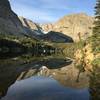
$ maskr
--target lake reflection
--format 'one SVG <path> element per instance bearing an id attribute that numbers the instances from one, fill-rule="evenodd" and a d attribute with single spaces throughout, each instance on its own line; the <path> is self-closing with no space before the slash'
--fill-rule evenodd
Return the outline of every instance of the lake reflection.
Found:
<path id="1" fill-rule="evenodd" d="M 57 47 L 53 44 L 48 44 L 50 45 L 40 43 L 32 44 L 31 43 L 31 47 L 23 46 L 19 43 L 15 43 L 12 41 L 1 40 L 0 49 L 0 100 L 100 100 L 100 79 L 100 66 L 96 65 L 92 72 L 86 72 L 88 71 L 82 72 L 80 73 L 79 69 L 74 66 L 74 58 L 69 58 L 73 53 L 71 55 L 66 52 L 63 52 L 62 48 L 58 48 L 59 46 Z"/>
<path id="2" fill-rule="evenodd" d="M 42 100 L 81 100 L 79 99 L 85 100 L 89 100 L 88 83 L 88 78 L 86 78 L 86 74 L 84 73 L 80 75 L 80 80 L 78 83 L 76 82 L 78 71 L 73 65 L 71 60 L 65 57 L 59 58 L 59 57 L 57 58 L 53 56 L 38 58 L 40 57 L 32 57 L 34 58 L 27 56 L 26 59 L 24 55 L 23 57 L 7 59 L 5 61 L 4 59 L 0 61 L 0 69 L 1 67 L 0 74 L 0 92 L 1 100 Z M 51 77 L 53 78 L 50 78 Z"/>
<path id="3" fill-rule="evenodd" d="M 84 72 L 80 74 L 79 81 L 78 83 L 77 80 L 76 82 L 79 70 L 79 69 L 76 68 L 71 60 L 63 56 L 59 55 L 55 55 L 43 56 L 43 55 L 39 57 L 31 55 L 25 55 L 15 58 L 3 59 L 0 60 L 0 100 L 90 100 L 90 93 L 92 94 L 95 99 L 95 96 L 93 92 L 89 90 L 89 78 L 88 73 Z M 94 84 L 90 86 L 92 87 Z M 94 89 L 93 87 L 92 91 Z M 98 87 L 97 90 L 99 89 Z"/>
<path id="4" fill-rule="evenodd" d="M 36 77 L 32 77 L 21 81 L 16 81 L 16 83 L 9 88 L 7 95 L 3 98 L 0 100 L 89 100 L 89 94 L 88 89 L 74 89 L 61 86 L 57 81 L 52 78 L 47 77 L 35 76 Z"/>

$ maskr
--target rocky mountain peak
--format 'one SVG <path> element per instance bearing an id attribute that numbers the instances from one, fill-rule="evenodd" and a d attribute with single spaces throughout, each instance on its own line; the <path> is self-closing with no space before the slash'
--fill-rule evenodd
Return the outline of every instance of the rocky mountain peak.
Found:
<path id="1" fill-rule="evenodd" d="M 21 16 L 19 16 L 19 18 L 23 25 L 24 26 L 31 29 L 32 30 L 38 30 L 39 27 L 38 23 L 36 23 L 31 20 L 25 18 Z"/>
<path id="2" fill-rule="evenodd" d="M 36 35 L 34 34 L 39 35 L 43 34 L 42 30 L 39 24 L 34 22 L 33 21 L 28 19 L 21 16 L 19 16 L 19 18 L 22 23 L 24 27 L 27 31 L 29 34 L 30 32 L 32 36 L 33 34 Z"/>
<path id="3" fill-rule="evenodd" d="M 5 34 L 12 34 L 16 35 L 19 34 L 20 35 L 25 33 L 25 31 L 22 24 L 18 18 L 18 17 L 12 10 L 10 6 L 10 4 L 8 0 L 0 0 L 0 33 Z"/>
<path id="4" fill-rule="evenodd" d="M 82 39 L 86 39 L 88 37 L 92 34 L 92 30 L 94 19 L 93 17 L 86 15 L 88 14 L 83 13 L 79 13 L 77 14 L 73 14 L 67 15 L 62 18 L 55 23 L 53 24 L 47 24 L 42 26 L 43 30 L 48 31 L 53 31 L 51 30 L 58 32 L 60 32 L 66 35 L 71 36 L 74 40 L 75 41 L 79 41 L 78 34 L 79 33 L 81 33 L 81 37 Z"/>

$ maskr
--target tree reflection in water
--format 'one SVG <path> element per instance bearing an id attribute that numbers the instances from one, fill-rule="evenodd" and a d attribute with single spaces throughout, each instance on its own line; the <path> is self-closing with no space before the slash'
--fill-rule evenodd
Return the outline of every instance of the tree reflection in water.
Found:
<path id="1" fill-rule="evenodd" d="M 78 73 L 78 72 L 75 68 L 71 67 L 67 67 L 72 63 L 72 60 L 68 59 L 66 59 L 66 57 L 59 55 L 56 54 L 58 53 L 52 55 L 49 51 L 47 53 L 43 52 L 40 49 L 39 53 L 42 53 L 40 57 L 37 56 L 32 54 L 28 55 L 24 55 L 20 57 L 15 58 L 11 58 L 3 60 L 1 58 L 0 63 L 0 96 L 1 98 L 5 96 L 7 93 L 9 87 L 17 81 L 15 80 L 24 80 L 22 79 L 30 77 L 34 75 L 39 75 L 50 76 L 54 78 L 59 81 L 59 82 L 65 86 L 77 87 L 81 87 L 82 89 L 81 84 L 83 87 L 83 83 L 85 87 L 85 84 L 88 85 L 88 79 L 86 80 L 85 78 L 88 76 L 83 76 L 86 74 L 81 74 L 81 79 L 79 83 L 75 83 L 76 77 L 74 76 L 78 76 L 75 74 Z M 89 98 L 92 100 L 100 100 L 100 79 L 99 81 L 100 75 L 100 70 L 99 66 L 96 66 L 90 77 L 90 84 L 89 89 L 91 97 Z M 47 67 L 42 67 L 45 66 Z M 48 55 L 49 53 L 49 57 Z M 66 65 L 66 69 L 65 67 Z M 73 72 L 72 70 L 73 68 Z M 31 69 L 31 73 L 30 71 Z M 76 73 L 75 72 L 76 70 Z"/>
<path id="2" fill-rule="evenodd" d="M 99 65 L 95 65 L 92 73 L 91 72 L 90 81 L 90 89 L 89 90 L 91 95 L 90 99 L 93 100 L 100 100 L 100 66 Z"/>

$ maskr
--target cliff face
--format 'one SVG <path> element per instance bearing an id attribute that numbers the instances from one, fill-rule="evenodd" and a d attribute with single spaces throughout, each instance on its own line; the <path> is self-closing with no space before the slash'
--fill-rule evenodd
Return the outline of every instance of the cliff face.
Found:
<path id="1" fill-rule="evenodd" d="M 74 14 L 66 16 L 65 16 L 55 23 L 53 24 L 47 24 L 42 26 L 43 30 L 46 31 L 51 31 L 52 30 L 58 32 L 64 33 L 66 35 L 70 36 L 75 40 L 73 41 L 78 41 L 78 39 L 79 41 L 78 36 L 79 31 L 81 35 L 81 38 L 86 39 L 89 35 L 90 37 L 92 33 L 93 21 L 94 23 L 94 18 L 87 15 L 83 13 L 78 13 L 80 14 Z"/>
<path id="2" fill-rule="evenodd" d="M 27 32 L 33 34 L 31 33 L 39 35 L 43 34 L 41 30 L 41 28 L 39 24 L 37 23 L 35 23 L 32 21 L 23 17 L 19 17 L 19 18 L 22 23 L 24 27 L 27 31 Z"/>
<path id="3" fill-rule="evenodd" d="M 35 37 L 36 37 L 36 38 L 41 40 L 41 39 L 45 41 L 56 42 L 63 42 L 61 43 L 66 42 L 73 42 L 73 39 L 70 37 L 59 32 L 51 31 L 46 34 L 44 34 L 43 29 L 42 31 L 41 25 L 30 20 L 23 17 L 19 17 L 19 18 L 23 25 L 28 34 L 29 35 Z"/>
<path id="4" fill-rule="evenodd" d="M 19 17 L 20 21 L 22 22 L 23 26 L 28 28 L 32 30 L 37 30 L 37 25 L 36 27 L 35 23 L 32 22 L 32 21 L 20 16 Z"/>
<path id="5" fill-rule="evenodd" d="M 16 35 L 20 34 L 20 35 L 25 33 L 25 31 L 22 24 L 21 23 L 17 16 L 11 9 L 10 4 L 8 0 L 0 0 L 0 33 L 5 34 L 12 34 Z"/>

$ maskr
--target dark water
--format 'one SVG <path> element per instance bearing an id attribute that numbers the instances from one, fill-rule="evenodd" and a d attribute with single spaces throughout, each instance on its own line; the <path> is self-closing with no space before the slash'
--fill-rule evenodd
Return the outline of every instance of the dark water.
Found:
<path id="1" fill-rule="evenodd" d="M 21 59 L 20 57 L 18 58 L 8 59 L 4 60 L 0 60 L 0 69 L 1 67 L 0 74 L 0 92 L 1 100 L 89 100 L 90 95 L 87 87 L 82 85 L 86 84 L 85 81 L 80 81 L 80 83 L 77 83 L 73 77 L 72 75 L 70 79 L 70 77 L 69 73 L 73 74 L 70 68 L 70 64 L 73 62 L 71 60 L 63 58 L 49 57 L 40 58 L 35 57 L 35 59 L 33 56 L 33 60 L 30 62 L 26 61 L 32 59 L 31 57 L 27 59 L 22 57 Z M 68 73 L 69 74 L 66 74 L 67 70 L 69 70 Z M 69 69 L 66 68 L 69 66 Z M 64 68 L 63 70 L 61 69 Z M 84 80 L 83 78 L 82 80 Z"/>
<path id="2" fill-rule="evenodd" d="M 95 83 L 97 81 L 90 81 L 92 82 L 90 83 L 94 82 L 93 85 L 92 83 L 90 88 L 89 85 L 89 83 L 88 76 L 84 73 L 81 74 L 79 78 L 79 82 L 76 82 L 78 71 L 78 69 L 74 68 L 72 65 L 72 60 L 69 59 L 63 55 L 59 54 L 59 52 L 55 54 L 55 50 L 54 49 L 44 52 L 44 48 L 42 51 L 40 48 L 39 52 L 33 52 L 33 54 L 23 55 L 23 52 L 20 57 L 19 55 L 15 56 L 16 53 L 14 51 L 14 56 L 9 56 L 7 52 L 7 57 L 1 52 L 2 55 L 0 59 L 0 100 L 92 100 L 92 99 L 92 95 L 94 99 L 93 100 L 100 100 L 100 99 L 96 99 L 98 95 L 99 93 L 99 87 L 98 87 L 95 89 Z M 93 89 L 98 90 L 96 95 L 95 96 L 96 93 L 92 92 L 95 90 Z M 94 88 L 92 88 L 90 92 L 90 89 L 92 87 Z M 12 47 L 11 50 L 13 50 Z M 53 55 L 52 53 L 53 51 Z"/>
<path id="3" fill-rule="evenodd" d="M 87 88 L 81 89 L 75 89 L 61 86 L 57 81 L 52 78 L 47 77 L 43 77 L 36 76 L 20 81 L 16 81 L 16 83 L 11 86 L 8 91 L 6 96 L 0 100 L 89 100 L 89 93 Z"/>

